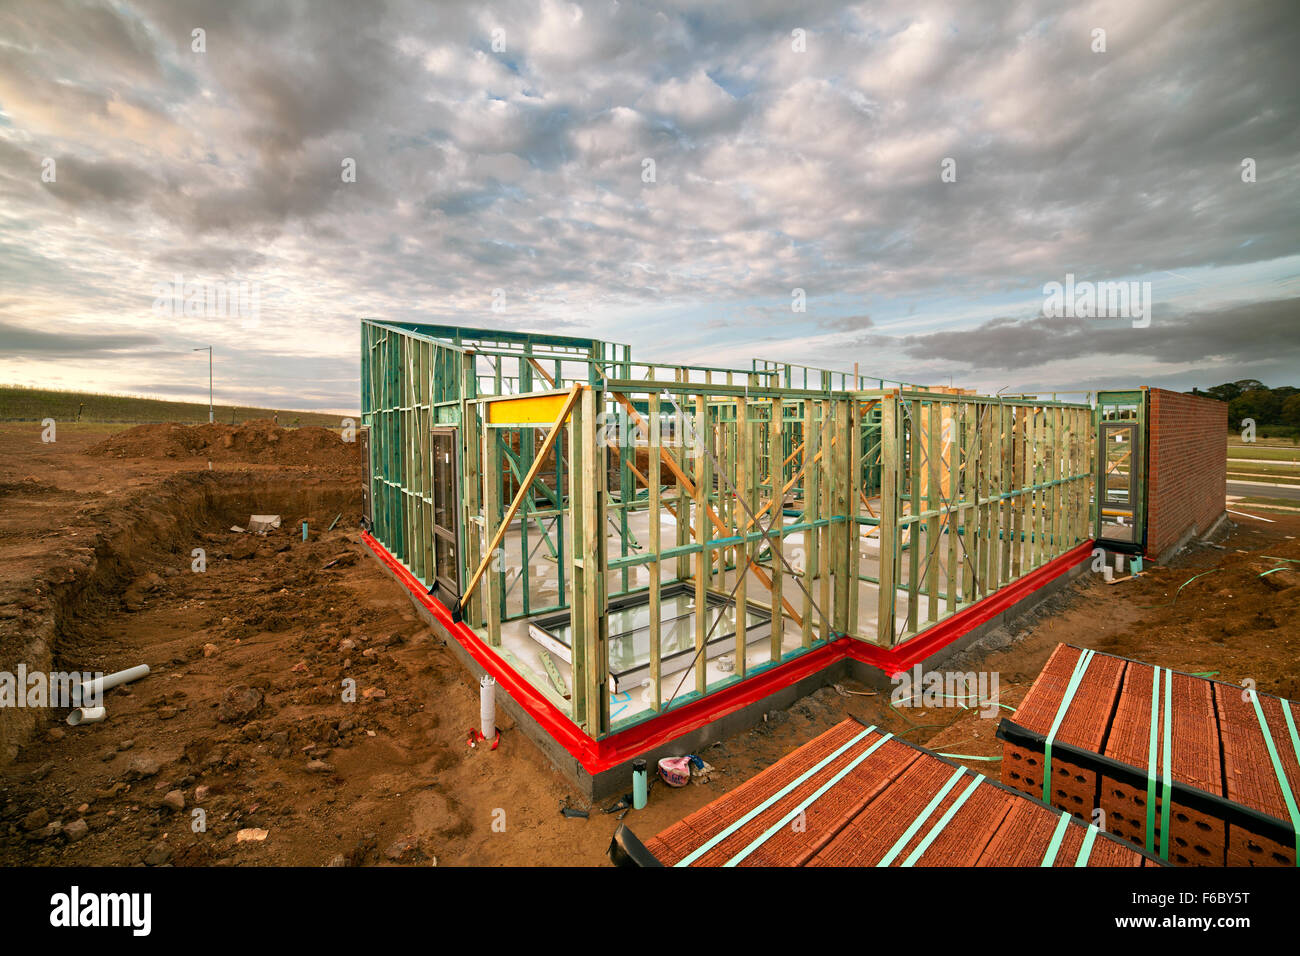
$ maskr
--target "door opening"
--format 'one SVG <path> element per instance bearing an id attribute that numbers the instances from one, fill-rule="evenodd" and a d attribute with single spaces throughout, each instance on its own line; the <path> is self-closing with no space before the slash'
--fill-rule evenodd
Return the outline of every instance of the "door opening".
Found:
<path id="1" fill-rule="evenodd" d="M 449 426 L 432 428 L 433 474 L 432 490 L 435 580 L 434 588 L 447 606 L 459 601 L 461 585 L 459 526 L 460 495 L 459 490 L 459 453 L 458 428 Z"/>

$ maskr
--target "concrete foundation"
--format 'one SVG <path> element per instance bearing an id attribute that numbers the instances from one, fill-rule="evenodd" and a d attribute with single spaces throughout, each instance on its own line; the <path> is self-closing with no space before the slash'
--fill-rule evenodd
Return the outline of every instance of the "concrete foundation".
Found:
<path id="1" fill-rule="evenodd" d="M 750 729 L 762 721 L 764 714 L 785 708 L 822 687 L 850 677 L 887 694 L 893 686 L 889 676 L 878 668 L 857 660 L 839 659 L 822 669 L 719 718 L 636 755 L 646 759 L 652 767 L 662 757 L 700 752 L 714 743 Z M 588 799 L 599 802 L 631 791 L 631 767 L 634 757 L 597 774 L 590 774 L 534 717 L 505 692 L 498 689 L 497 708 L 511 717 L 517 728 L 535 744 L 546 759 Z M 1088 564 L 1078 563 L 998 615 L 967 631 L 920 662 L 923 669 L 934 669 L 993 630 L 1013 624 L 1015 620 L 1064 589 Z M 423 604 L 411 598 L 417 613 L 446 643 L 477 682 L 487 671 Z M 380 564 L 406 590 L 405 585 L 385 563 Z"/>

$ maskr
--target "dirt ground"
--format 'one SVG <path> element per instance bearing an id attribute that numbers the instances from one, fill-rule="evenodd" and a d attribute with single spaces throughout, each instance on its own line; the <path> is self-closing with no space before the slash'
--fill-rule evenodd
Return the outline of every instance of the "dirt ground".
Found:
<path id="1" fill-rule="evenodd" d="M 60 425 L 55 443 L 43 442 L 39 425 L 0 424 L 0 671 L 45 655 L 49 669 L 108 672 L 147 662 L 149 677 L 105 694 L 106 721 L 73 728 L 63 723 L 67 711 L 7 710 L 0 726 L 0 865 L 602 865 L 617 817 L 594 806 L 588 819 L 563 818 L 560 805 L 587 806 L 524 736 L 506 723 L 498 750 L 467 747 L 467 732 L 478 720 L 478 687 L 359 542 L 360 464 L 354 448 L 333 435 L 304 437 L 258 423 L 243 430 L 221 426 L 110 436 L 103 427 Z M 996 671 L 1001 703 L 1014 708 L 1059 640 L 1233 681 L 1252 678 L 1259 689 L 1292 697 L 1300 693 L 1300 589 L 1295 571 L 1260 574 L 1285 563 L 1263 555 L 1300 558 L 1300 516 L 1271 515 L 1273 523 L 1242 519 L 1212 546 L 1198 545 L 1136 579 L 1108 586 L 1098 574 L 1086 574 L 1008 631 L 995 631 L 943 669 Z M 708 783 L 652 790 L 650 805 L 624 821 L 644 837 L 655 834 L 849 715 L 948 753 L 997 756 L 996 723 L 973 708 L 900 708 L 851 682 L 821 691 L 700 754 L 717 769 Z M 254 513 L 280 513 L 283 526 L 261 537 L 232 530 Z M 238 841 L 240 831 L 265 831 L 264 838 Z M 996 777 L 998 763 L 978 765 Z"/>

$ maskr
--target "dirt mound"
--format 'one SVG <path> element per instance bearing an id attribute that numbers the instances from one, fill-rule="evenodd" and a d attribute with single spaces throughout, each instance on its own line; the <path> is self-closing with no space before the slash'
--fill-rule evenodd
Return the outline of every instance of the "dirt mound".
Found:
<path id="1" fill-rule="evenodd" d="M 118 433 L 86 450 L 88 455 L 113 458 L 205 458 L 213 461 L 284 465 L 298 465 L 341 472 L 360 469 L 362 465 L 358 443 L 343 441 L 339 433 L 320 427 L 283 428 L 268 420 L 256 420 L 235 426 L 220 424 L 186 425 L 174 423 L 138 426 Z"/>
<path id="2" fill-rule="evenodd" d="M 1186 669 L 1220 668 L 1252 679 L 1259 690 L 1292 699 L 1300 692 L 1300 632 L 1295 625 L 1300 618 L 1300 541 L 1272 541 L 1260 551 L 1203 549 L 1189 556 L 1194 563 L 1185 567 L 1154 566 L 1148 573 L 1148 589 L 1132 601 L 1148 613 L 1136 630 L 1110 638 L 1115 644 L 1163 641 L 1191 646 L 1190 634 L 1196 635 L 1196 664 Z"/>

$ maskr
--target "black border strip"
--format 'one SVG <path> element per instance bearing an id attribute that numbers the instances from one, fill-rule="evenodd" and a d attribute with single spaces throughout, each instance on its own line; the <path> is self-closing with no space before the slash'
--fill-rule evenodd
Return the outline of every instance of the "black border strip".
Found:
<path id="1" fill-rule="evenodd" d="M 1243 827 L 1253 833 L 1273 840 L 1285 846 L 1294 844 L 1296 835 L 1290 824 L 1244 805 L 1176 780 L 1172 784 L 1172 794 L 1181 804 Z M 1084 768 L 1113 776 L 1145 790 L 1148 778 L 1146 771 L 1103 755 L 1057 740 L 1052 744 L 1053 756 L 1064 755 Z M 1045 747 L 1045 735 L 1029 730 L 1007 718 L 1002 718 L 995 736 L 1004 742 L 1026 746 L 1041 754 Z"/>

